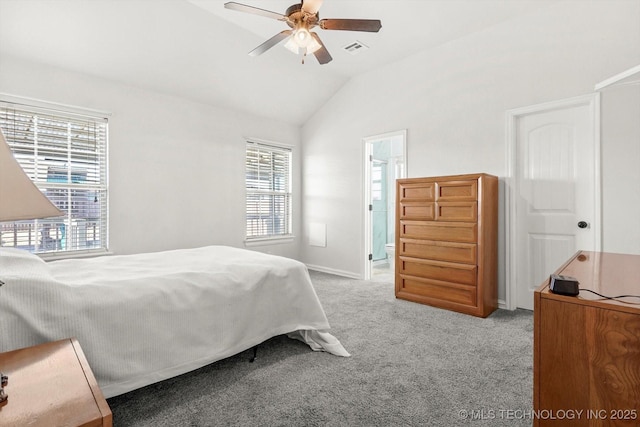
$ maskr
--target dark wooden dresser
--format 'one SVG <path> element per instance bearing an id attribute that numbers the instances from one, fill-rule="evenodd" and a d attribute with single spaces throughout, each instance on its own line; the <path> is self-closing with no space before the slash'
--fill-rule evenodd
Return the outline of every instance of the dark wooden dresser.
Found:
<path id="1" fill-rule="evenodd" d="M 549 279 L 536 290 L 534 298 L 534 426 L 640 426 L 640 298 L 604 299 L 582 289 L 589 289 L 605 296 L 640 295 L 640 256 L 608 253 L 580 251 L 555 272 L 579 280 L 580 292 L 578 296 L 556 295 L 549 290 Z"/>

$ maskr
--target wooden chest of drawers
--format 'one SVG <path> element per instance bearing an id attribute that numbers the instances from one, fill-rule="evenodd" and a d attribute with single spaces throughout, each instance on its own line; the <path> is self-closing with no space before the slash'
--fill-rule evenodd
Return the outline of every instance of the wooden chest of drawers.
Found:
<path id="1" fill-rule="evenodd" d="M 486 317 L 497 308 L 497 243 L 498 181 L 497 177 L 485 174 L 473 174 L 439 177 L 401 179 L 397 181 L 396 264 L 395 292 L 397 298 L 418 302 L 482 317 Z"/>

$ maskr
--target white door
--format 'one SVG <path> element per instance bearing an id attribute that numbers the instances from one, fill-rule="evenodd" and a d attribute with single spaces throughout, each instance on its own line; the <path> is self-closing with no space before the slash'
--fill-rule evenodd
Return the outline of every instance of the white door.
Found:
<path id="1" fill-rule="evenodd" d="M 515 202 L 515 258 L 516 306 L 533 310 L 533 291 L 552 273 L 578 250 L 596 250 L 599 246 L 599 152 L 597 95 L 531 108 L 529 112 L 516 115 L 514 123 L 515 139 Z"/>

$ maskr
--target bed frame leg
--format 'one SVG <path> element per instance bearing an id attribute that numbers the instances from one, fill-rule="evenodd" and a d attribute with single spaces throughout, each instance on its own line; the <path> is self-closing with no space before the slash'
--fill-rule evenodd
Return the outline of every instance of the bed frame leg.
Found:
<path id="1" fill-rule="evenodd" d="M 249 362 L 252 363 L 255 361 L 257 355 L 257 351 L 258 347 L 257 345 L 253 347 L 253 355 L 250 359 Z"/>

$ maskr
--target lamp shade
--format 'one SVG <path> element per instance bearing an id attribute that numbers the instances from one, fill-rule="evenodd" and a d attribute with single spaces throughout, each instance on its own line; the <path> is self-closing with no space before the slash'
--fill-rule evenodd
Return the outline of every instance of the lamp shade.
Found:
<path id="1" fill-rule="evenodd" d="M 64 215 L 36 186 L 24 172 L 14 157 L 0 128 L 0 221 L 13 221 L 62 216 Z"/>

